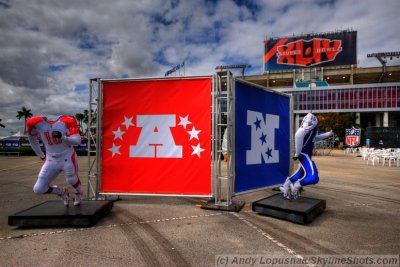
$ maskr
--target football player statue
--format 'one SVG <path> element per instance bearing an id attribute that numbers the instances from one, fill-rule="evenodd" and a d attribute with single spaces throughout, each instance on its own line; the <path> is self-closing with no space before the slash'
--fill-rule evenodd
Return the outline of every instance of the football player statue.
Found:
<path id="1" fill-rule="evenodd" d="M 298 199 L 302 187 L 308 185 L 318 183 L 319 180 L 318 171 L 315 164 L 311 159 L 315 141 L 319 141 L 327 138 L 333 135 L 332 130 L 326 133 L 320 134 L 318 133 L 317 128 L 318 120 L 312 113 L 308 113 L 302 121 L 300 126 L 295 135 L 295 154 L 293 158 L 295 160 L 299 160 L 299 168 L 291 176 L 287 178 L 284 184 L 280 188 L 280 190 L 283 194 L 284 198 L 291 199 Z"/>
<path id="2" fill-rule="evenodd" d="M 63 171 L 68 184 L 75 188 L 76 192 L 73 205 L 80 205 L 82 198 L 81 183 L 78 174 L 77 156 L 73 146 L 81 144 L 81 139 L 76 121 L 73 117 L 65 116 L 60 116 L 54 120 L 49 120 L 43 116 L 38 116 L 27 119 L 27 130 L 28 136 L 31 146 L 34 151 L 44 162 L 33 189 L 36 194 L 54 194 L 60 196 L 63 200 L 65 206 L 69 206 L 69 196 L 68 189 L 50 185 L 60 172 Z M 44 144 L 45 150 L 45 155 L 42 150 L 39 143 L 38 136 Z"/>

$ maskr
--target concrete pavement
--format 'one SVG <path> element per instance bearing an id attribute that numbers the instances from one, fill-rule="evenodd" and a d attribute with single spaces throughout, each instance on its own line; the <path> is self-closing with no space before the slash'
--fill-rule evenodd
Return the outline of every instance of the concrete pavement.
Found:
<path id="1" fill-rule="evenodd" d="M 225 263 L 215 255 L 240 255 L 289 256 L 302 257 L 313 255 L 398 255 L 400 250 L 400 167 L 376 166 L 367 166 L 365 161 L 353 154 L 346 154 L 341 151 L 336 151 L 330 156 L 314 156 L 320 175 L 319 185 L 305 187 L 304 196 L 326 199 L 328 208 L 310 224 L 305 226 L 269 217 L 261 216 L 251 211 L 250 203 L 276 193 L 269 189 L 238 196 L 233 199 L 246 201 L 247 205 L 238 213 L 233 213 L 200 209 L 195 207 L 199 199 L 184 197 L 122 197 L 121 201 L 116 201 L 110 214 L 93 227 L 87 228 L 59 228 L 21 229 L 7 225 L 8 216 L 46 200 L 54 199 L 54 196 L 37 196 L 31 191 L 42 162 L 35 157 L 0 157 L 0 266 L 213 266 L 217 263 Z M 81 182 L 86 186 L 87 168 L 87 157 L 79 157 Z M 66 184 L 61 174 L 56 180 L 57 185 Z"/>

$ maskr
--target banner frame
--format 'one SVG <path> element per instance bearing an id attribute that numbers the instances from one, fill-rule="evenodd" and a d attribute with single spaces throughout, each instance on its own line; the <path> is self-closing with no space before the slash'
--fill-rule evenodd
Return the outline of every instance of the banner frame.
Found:
<path id="1" fill-rule="evenodd" d="M 273 94 L 277 94 L 289 98 L 289 143 L 290 141 L 289 148 L 289 173 L 293 168 L 293 161 L 292 157 L 294 149 L 294 136 L 293 128 L 294 130 L 293 119 L 293 97 L 292 95 L 270 89 L 261 85 L 250 82 L 240 78 L 234 78 L 233 97 L 234 95 L 233 102 L 234 111 L 233 116 L 234 128 L 236 127 L 235 120 L 235 116 L 236 112 L 235 108 L 236 102 L 236 88 L 235 86 L 237 82 L 254 87 L 261 90 L 269 92 Z M 244 194 L 256 192 L 262 190 L 273 188 L 280 184 L 271 185 L 264 187 L 237 192 L 234 187 L 236 183 L 235 184 L 236 177 L 236 171 L 233 178 L 233 190 L 232 195 L 235 196 L 243 195 Z M 233 145 L 233 155 L 237 154 Z M 233 140 L 235 140 L 235 131 L 233 131 Z M 236 166 L 234 164 L 234 170 L 236 170 Z"/>
<path id="2" fill-rule="evenodd" d="M 101 191 L 102 173 L 102 132 L 103 110 L 103 82 L 118 82 L 141 81 L 179 80 L 202 79 L 211 79 L 210 98 L 211 105 L 210 110 L 210 117 L 213 128 L 214 123 L 213 116 L 212 117 L 213 103 L 214 103 L 212 94 L 214 85 L 215 75 L 199 75 L 201 76 L 157 77 L 131 78 L 111 79 L 105 79 L 97 78 L 96 80 L 98 84 L 98 89 L 96 101 L 97 108 L 96 133 L 96 169 L 94 174 L 91 174 L 89 169 L 88 190 L 88 197 L 89 195 L 89 187 L 92 188 L 92 193 L 95 199 L 101 198 L 100 196 L 106 197 L 109 196 L 117 196 L 121 195 L 128 196 L 160 196 L 183 197 L 193 197 L 210 198 L 214 196 L 215 194 L 213 183 L 213 163 L 211 158 L 210 171 L 210 182 L 211 194 L 184 194 L 170 193 L 172 194 L 164 193 L 145 193 L 115 192 L 105 192 Z M 95 177 L 96 183 L 94 186 L 89 182 L 91 178 L 90 176 Z M 213 133 L 211 128 L 210 142 L 214 142 Z M 91 160 L 89 155 L 89 165 Z M 90 100 L 92 100 L 92 96 L 90 96 Z M 213 146 L 211 143 L 211 150 Z"/>
<path id="3" fill-rule="evenodd" d="M 87 131 L 88 145 L 88 152 L 87 156 L 88 162 L 87 194 L 88 199 L 95 200 L 100 200 L 98 191 L 99 185 L 99 171 L 100 155 L 98 152 L 100 149 L 100 145 L 101 139 L 98 131 L 99 127 L 99 117 L 101 116 L 99 108 L 101 102 L 100 85 L 100 78 L 92 78 L 89 82 L 89 102 L 88 108 L 89 112 L 88 117 Z M 92 143 L 94 146 L 95 150 L 92 150 Z M 93 135 L 92 129 L 96 131 Z M 92 115 L 92 109 L 95 112 Z M 95 114 L 95 117 L 91 116 Z M 96 87 L 95 82 L 97 85 Z"/>
<path id="4" fill-rule="evenodd" d="M 190 76 L 181 77 L 143 78 L 107 79 L 96 78 L 90 80 L 89 89 L 89 110 L 94 109 L 94 116 L 89 112 L 89 127 L 97 132 L 95 138 L 89 130 L 88 132 L 88 186 L 87 190 L 89 199 L 103 199 L 112 196 L 150 196 L 191 197 L 209 198 L 214 197 L 216 206 L 231 206 L 233 196 L 259 191 L 274 187 L 274 185 L 261 188 L 253 189 L 236 193 L 234 189 L 235 181 L 235 156 L 236 152 L 233 143 L 235 139 L 235 130 L 236 124 L 235 117 L 236 81 L 244 84 L 253 86 L 259 89 L 284 96 L 289 97 L 290 105 L 290 153 L 289 158 L 290 162 L 289 167 L 293 169 L 293 161 L 291 157 L 294 148 L 293 141 L 293 131 L 294 127 L 292 95 L 276 91 L 257 84 L 252 83 L 243 79 L 234 77 L 229 72 L 226 76 L 212 75 Z M 103 108 L 103 82 L 109 82 L 159 80 L 173 80 L 196 79 L 199 78 L 211 78 L 211 87 L 210 95 L 211 101 L 210 114 L 212 123 L 210 140 L 211 144 L 211 173 L 210 178 L 211 194 L 202 195 L 192 194 L 169 194 L 113 192 L 101 192 L 102 152 L 102 130 Z M 221 102 L 222 82 L 222 78 L 226 78 L 227 86 L 227 95 L 223 97 L 227 102 L 227 123 L 225 124 L 228 129 L 228 150 L 227 177 L 222 178 L 221 161 L 221 144 L 222 138 L 217 135 L 219 127 L 221 127 Z M 221 181 L 226 181 L 226 193 L 225 198 L 223 195 Z M 91 151 L 91 144 L 95 145 L 96 151 Z M 97 82 L 97 89 L 93 84 Z M 93 153 L 95 156 L 93 160 Z"/>
<path id="5" fill-rule="evenodd" d="M 225 208 L 230 207 L 232 204 L 234 171 L 232 164 L 234 155 L 232 145 L 232 131 L 234 123 L 232 120 L 232 113 L 233 107 L 232 103 L 233 99 L 233 75 L 228 71 L 225 73 L 218 73 L 215 76 L 215 81 L 213 89 L 213 143 L 212 154 L 213 174 L 214 198 L 215 206 Z M 223 134 L 223 127 L 226 127 L 227 135 L 227 152 L 226 173 L 223 172 L 221 155 L 224 151 L 222 150 Z M 225 101 L 226 107 L 227 122 L 223 122 L 222 117 L 222 108 Z M 223 90 L 222 82 L 226 82 L 226 90 Z M 222 183 L 225 183 L 224 189 L 224 193 Z"/>

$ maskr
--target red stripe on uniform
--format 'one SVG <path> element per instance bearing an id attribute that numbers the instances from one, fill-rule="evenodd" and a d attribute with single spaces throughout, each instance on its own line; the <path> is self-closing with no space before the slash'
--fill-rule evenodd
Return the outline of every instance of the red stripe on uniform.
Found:
<path id="1" fill-rule="evenodd" d="M 80 180 L 78 176 L 78 172 L 77 157 L 76 159 L 77 155 L 75 151 L 74 151 L 71 157 L 72 162 L 74 166 L 76 175 L 77 175 L 78 181 L 72 186 L 75 188 L 76 188 L 81 184 Z"/>
<path id="2" fill-rule="evenodd" d="M 75 188 L 77 188 L 81 183 L 79 179 L 78 180 L 73 186 Z"/>
<path id="3" fill-rule="evenodd" d="M 75 151 L 74 151 L 71 157 L 71 159 L 75 169 L 75 173 L 77 174 L 78 172 L 78 168 L 76 156 L 77 156 Z"/>

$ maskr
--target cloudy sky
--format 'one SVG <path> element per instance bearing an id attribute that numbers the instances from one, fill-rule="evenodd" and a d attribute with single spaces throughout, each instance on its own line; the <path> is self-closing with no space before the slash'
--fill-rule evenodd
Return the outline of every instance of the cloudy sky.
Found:
<path id="1" fill-rule="evenodd" d="M 264 38 L 286 36 L 296 34 L 352 29 L 358 31 L 358 67 L 381 66 L 376 59 L 366 57 L 367 53 L 400 51 L 400 1 L 396 0 L 253 0 L 223 0 L 219 1 L 203 0 L 63 0 L 0 0 L 0 120 L 7 128 L 0 128 L 0 136 L 6 136 L 12 131 L 23 130 L 23 120 L 16 119 L 17 111 L 24 107 L 31 109 L 34 115 L 76 114 L 88 108 L 88 84 L 90 78 L 149 77 L 160 77 L 174 65 L 185 62 L 185 75 L 213 75 L 215 66 L 220 65 L 246 63 L 253 65 L 245 74 L 260 74 L 262 70 L 263 42 Z M 393 60 L 389 64 L 400 64 Z"/>

